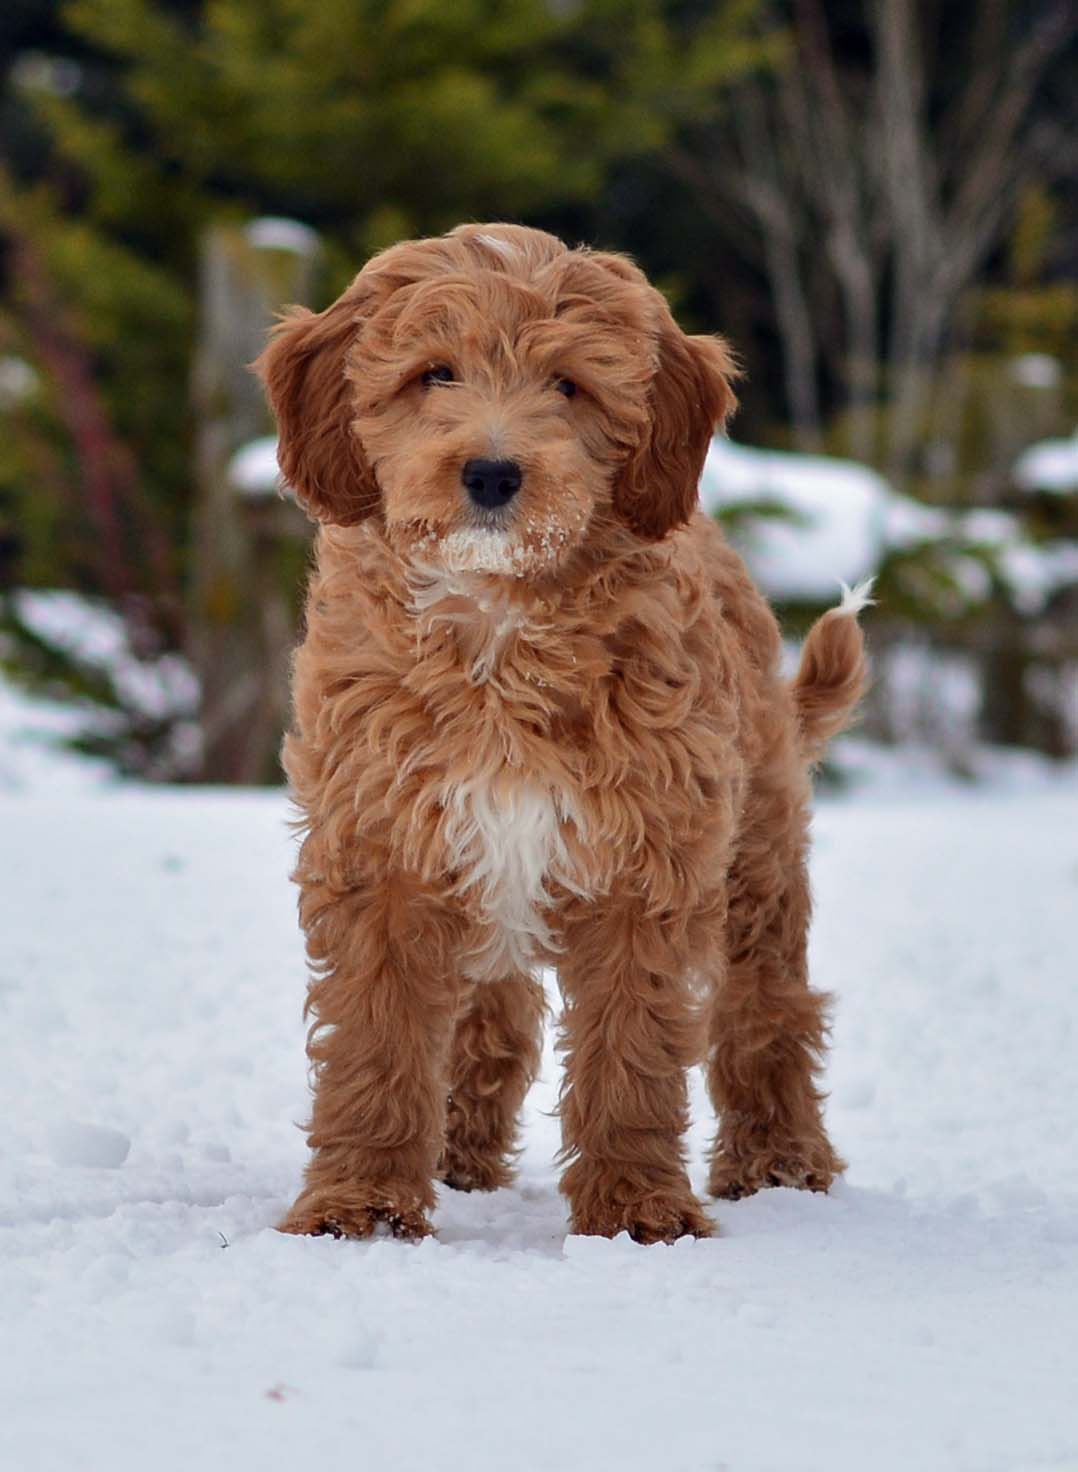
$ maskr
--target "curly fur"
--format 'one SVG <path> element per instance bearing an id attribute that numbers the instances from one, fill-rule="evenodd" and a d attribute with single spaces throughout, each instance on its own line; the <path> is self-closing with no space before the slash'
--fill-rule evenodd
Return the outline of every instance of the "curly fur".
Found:
<path id="1" fill-rule="evenodd" d="M 813 627 L 794 683 L 783 681 L 775 619 L 716 526 L 695 510 L 697 481 L 710 437 L 734 407 L 731 358 L 721 339 L 683 335 L 661 297 L 626 258 L 568 248 L 543 232 L 491 224 L 396 247 L 374 258 L 325 313 L 291 312 L 258 363 L 279 421 L 281 469 L 321 527 L 294 681 L 295 722 L 283 755 L 305 833 L 296 873 L 313 977 L 308 1002 L 314 1098 L 307 1180 L 282 1229 L 367 1236 L 381 1220 L 406 1238 L 427 1234 L 437 1178 L 461 1189 L 491 1189 L 511 1179 L 519 1108 L 537 1067 L 544 1007 L 535 969 L 556 967 L 564 996 L 563 1183 L 575 1231 L 662 1241 L 713 1230 L 685 1172 L 686 1067 L 702 1059 L 720 1124 L 711 1162 L 710 1190 L 731 1197 L 778 1183 L 825 1190 L 842 1165 L 824 1133 L 815 1078 L 825 1038 L 825 998 L 807 986 L 809 767 L 850 714 L 865 679 L 861 633 L 846 604 Z M 524 472 L 520 495 L 496 513 L 471 506 L 460 479 L 471 457 L 513 458 Z M 424 377 L 444 364 L 451 381 Z"/>

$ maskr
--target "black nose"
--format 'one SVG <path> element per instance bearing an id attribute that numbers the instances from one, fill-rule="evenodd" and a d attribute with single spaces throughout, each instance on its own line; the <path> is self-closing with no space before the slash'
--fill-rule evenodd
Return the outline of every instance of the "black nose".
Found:
<path id="1" fill-rule="evenodd" d="M 478 506 L 489 509 L 505 506 L 519 490 L 522 480 L 522 471 L 516 462 L 503 460 L 471 459 L 464 464 L 462 471 L 462 481 L 472 501 Z"/>

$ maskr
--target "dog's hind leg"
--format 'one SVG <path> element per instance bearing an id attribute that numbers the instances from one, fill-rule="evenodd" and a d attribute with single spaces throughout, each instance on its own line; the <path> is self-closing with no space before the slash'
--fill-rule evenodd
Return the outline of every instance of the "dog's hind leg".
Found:
<path id="1" fill-rule="evenodd" d="M 525 1096 L 539 1069 L 545 1006 L 543 984 L 531 978 L 521 977 L 502 981 L 476 983 L 463 1002 L 455 1027 L 449 1076 L 450 1093 L 445 1144 L 438 1173 L 448 1186 L 460 1190 L 492 1190 L 510 1183 L 513 1178 L 519 1115 Z"/>
<path id="2" fill-rule="evenodd" d="M 721 1123 L 711 1156 L 709 1187 L 712 1195 L 734 1199 L 776 1184 L 825 1191 L 844 1166 L 827 1138 L 821 1116 L 822 1095 L 814 1083 L 827 1035 L 827 997 L 808 988 L 806 951 L 811 906 L 806 872 L 809 785 L 799 762 L 779 761 L 755 781 L 748 795 L 741 826 L 739 848 L 730 871 L 726 966 L 712 1000 L 708 1039 L 707 1081 Z"/>

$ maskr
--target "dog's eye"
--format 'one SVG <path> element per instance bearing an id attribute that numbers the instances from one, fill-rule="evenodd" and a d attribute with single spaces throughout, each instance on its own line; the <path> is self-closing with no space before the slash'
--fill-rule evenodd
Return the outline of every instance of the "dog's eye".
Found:
<path id="1" fill-rule="evenodd" d="M 431 367 L 422 375 L 422 384 L 426 387 L 436 384 L 454 381 L 455 376 L 452 368 L 445 364 L 439 364 Z"/>
<path id="2" fill-rule="evenodd" d="M 577 389 L 576 383 L 566 377 L 559 377 L 554 380 L 554 386 L 556 390 L 567 398 L 571 398 L 575 396 Z"/>

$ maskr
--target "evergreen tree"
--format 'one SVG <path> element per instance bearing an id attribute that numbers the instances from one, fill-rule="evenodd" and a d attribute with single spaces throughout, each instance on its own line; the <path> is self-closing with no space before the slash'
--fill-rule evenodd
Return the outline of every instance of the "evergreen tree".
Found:
<path id="1" fill-rule="evenodd" d="M 199 240 L 211 223 L 265 214 L 294 216 L 319 229 L 325 245 L 322 297 L 334 296 L 369 253 L 403 236 L 441 231 L 466 218 L 518 218 L 594 238 L 613 160 L 661 149 L 672 122 L 764 55 L 747 30 L 753 5 L 736 0 L 718 6 L 646 0 L 591 0 L 569 5 L 533 0 L 324 0 L 315 7 L 298 0 L 74 0 L 28 8 L 9 18 L 0 128 L 0 234 L 6 247 L 0 352 L 30 367 L 36 388 L 6 412 L 11 432 L 0 450 L 0 540 L 12 583 L 71 586 L 105 596 L 125 613 L 140 648 L 152 655 L 181 645 L 191 542 L 193 428 L 189 386 L 195 327 L 195 286 Z M 64 662 L 46 658 L 8 601 L 8 659 L 54 683 Z"/>

